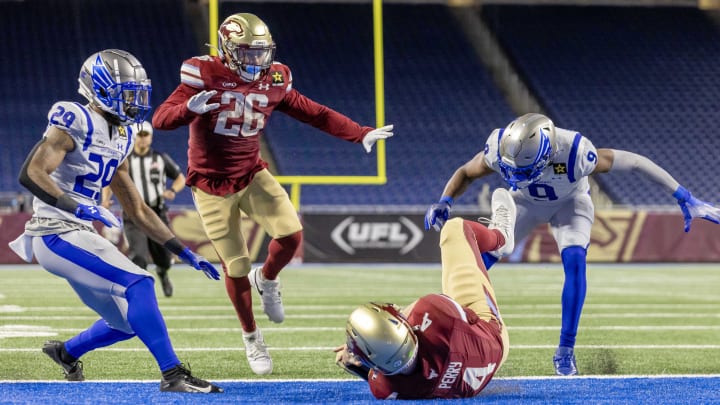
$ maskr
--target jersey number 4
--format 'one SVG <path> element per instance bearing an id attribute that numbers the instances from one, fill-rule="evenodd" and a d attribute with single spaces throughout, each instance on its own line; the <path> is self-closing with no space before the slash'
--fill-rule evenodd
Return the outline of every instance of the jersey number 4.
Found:
<path id="1" fill-rule="evenodd" d="M 463 381 L 470 386 L 475 390 L 479 389 L 483 384 L 486 378 L 494 372 L 496 368 L 496 363 L 490 363 L 485 367 L 466 367 L 463 377 Z"/>
<path id="2" fill-rule="evenodd" d="M 214 132 L 221 135 L 230 136 L 236 136 L 241 135 L 245 137 L 255 136 L 265 126 L 265 115 L 253 109 L 256 102 L 259 107 L 265 107 L 269 104 L 267 95 L 252 93 L 246 95 L 242 93 L 230 91 L 225 91 L 221 96 L 221 104 L 226 105 L 233 103 L 235 109 L 226 109 L 218 114 L 218 117 Z M 233 124 L 228 127 L 228 119 L 236 120 L 240 119 L 243 124 Z"/>

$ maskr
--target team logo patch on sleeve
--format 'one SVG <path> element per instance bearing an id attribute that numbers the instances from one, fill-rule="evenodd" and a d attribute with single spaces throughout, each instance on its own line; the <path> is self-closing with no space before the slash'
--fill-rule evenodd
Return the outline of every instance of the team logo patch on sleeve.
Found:
<path id="1" fill-rule="evenodd" d="M 282 73 L 278 71 L 276 71 L 271 73 L 272 81 L 272 85 L 275 86 L 282 86 L 284 83 L 284 77 Z"/>
<path id="2" fill-rule="evenodd" d="M 554 163 L 553 165 L 553 169 L 555 174 L 567 174 L 567 167 L 565 163 Z"/>

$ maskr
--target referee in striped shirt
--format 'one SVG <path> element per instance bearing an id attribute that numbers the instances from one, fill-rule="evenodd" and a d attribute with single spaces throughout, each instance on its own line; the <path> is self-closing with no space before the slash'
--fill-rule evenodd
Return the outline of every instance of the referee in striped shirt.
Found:
<path id="1" fill-rule="evenodd" d="M 153 133 L 152 125 L 145 120 L 136 136 L 134 149 L 128 158 L 130 176 L 146 204 L 152 208 L 167 225 L 168 221 L 166 201 L 174 200 L 176 194 L 184 188 L 185 178 L 177 164 L 165 153 L 159 152 L 151 148 Z M 173 286 L 168 276 L 168 272 L 172 264 L 172 254 L 162 245 L 147 237 L 127 216 L 123 213 L 124 230 L 129 246 L 128 257 L 141 268 L 146 269 L 148 264 L 148 256 L 152 258 L 158 276 L 161 282 L 163 292 L 166 297 L 171 297 L 173 293 Z M 111 205 L 112 192 L 107 186 L 103 191 L 103 206 L 107 207 Z M 170 188 L 166 188 L 169 179 L 173 180 Z"/>

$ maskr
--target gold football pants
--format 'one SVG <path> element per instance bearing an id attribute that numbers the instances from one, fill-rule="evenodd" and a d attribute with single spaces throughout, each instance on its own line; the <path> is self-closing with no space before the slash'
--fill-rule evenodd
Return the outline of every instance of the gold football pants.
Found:
<path id="1" fill-rule="evenodd" d="M 241 210 L 262 227 L 273 239 L 285 237 L 302 230 L 302 225 L 287 193 L 272 175 L 265 169 L 256 174 L 248 186 L 239 192 L 222 196 L 213 195 L 194 187 L 192 189 L 194 200 L 207 236 L 226 268 L 228 275 L 235 278 L 245 276 L 251 271 L 251 263 L 246 242 L 241 231 Z"/>

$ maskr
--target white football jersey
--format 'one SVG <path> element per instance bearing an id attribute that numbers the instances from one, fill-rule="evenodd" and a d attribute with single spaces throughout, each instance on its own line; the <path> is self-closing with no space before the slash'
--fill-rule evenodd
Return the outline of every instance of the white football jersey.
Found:
<path id="1" fill-rule="evenodd" d="M 53 105 L 48 114 L 48 129 L 54 126 L 69 134 L 75 144 L 75 148 L 67 153 L 63 161 L 50 176 L 64 192 L 68 193 L 77 202 L 88 205 L 97 205 L 100 198 L 102 188 L 109 185 L 119 165 L 123 163 L 133 148 L 133 126 L 110 126 L 103 116 L 88 107 L 76 102 L 60 101 Z M 33 199 L 34 217 L 63 219 L 89 225 L 91 221 L 81 220 L 71 213 L 59 209 L 46 203 L 38 198 Z"/>
<path id="2" fill-rule="evenodd" d="M 536 182 L 523 189 L 518 190 L 525 199 L 540 203 L 553 203 L 566 200 L 571 196 L 589 192 L 589 184 L 587 176 L 592 173 L 597 164 L 597 151 L 592 142 L 577 132 L 556 127 L 556 133 L 551 162 Z M 488 138 L 484 149 L 485 157 L 485 163 L 494 171 L 501 173 L 499 165 L 499 143 L 502 137 L 503 129 L 495 129 Z"/>

